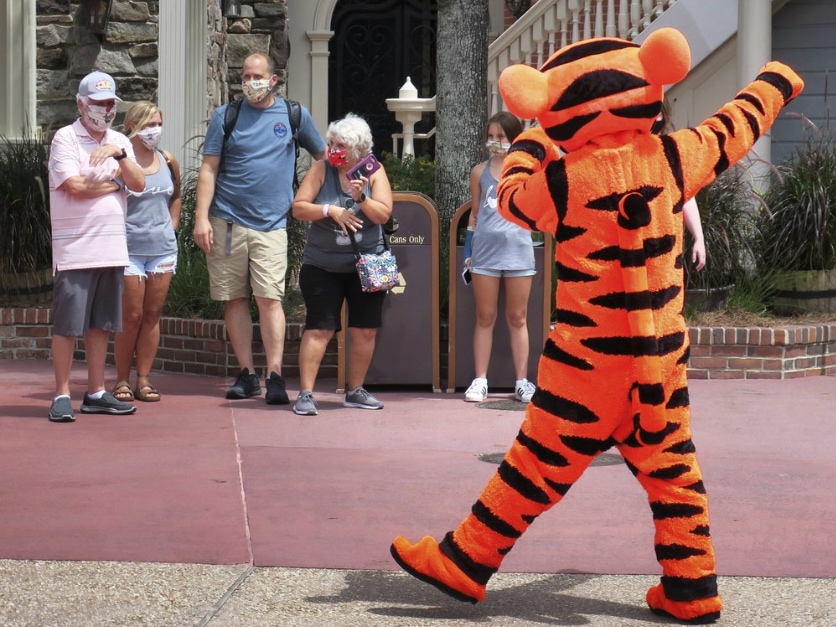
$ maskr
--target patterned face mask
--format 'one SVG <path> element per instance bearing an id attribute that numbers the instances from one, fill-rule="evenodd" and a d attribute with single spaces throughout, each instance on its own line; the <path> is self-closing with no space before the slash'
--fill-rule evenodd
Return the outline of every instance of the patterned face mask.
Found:
<path id="1" fill-rule="evenodd" d="M 242 83 L 243 92 L 248 101 L 253 102 L 259 102 L 265 98 L 271 91 L 270 79 L 261 79 L 257 80 L 246 81 Z"/>
<path id="2" fill-rule="evenodd" d="M 162 126 L 157 127 L 148 127 L 141 130 L 136 133 L 144 145 L 151 150 L 155 149 L 159 143 L 162 132 Z"/>
<path id="3" fill-rule="evenodd" d="M 491 156 L 500 156 L 508 152 L 510 148 L 510 143 L 505 143 L 498 141 L 488 141 L 485 145 L 489 152 Z"/>
<path id="4" fill-rule="evenodd" d="M 116 116 L 116 111 L 114 106 L 106 106 L 89 104 L 86 108 L 85 116 L 88 122 L 93 129 L 100 132 L 110 128 Z"/>
<path id="5" fill-rule="evenodd" d="M 330 149 L 328 154 L 328 158 L 330 165 L 334 167 L 338 167 L 344 165 L 348 160 L 348 154 L 346 150 L 342 149 Z"/>

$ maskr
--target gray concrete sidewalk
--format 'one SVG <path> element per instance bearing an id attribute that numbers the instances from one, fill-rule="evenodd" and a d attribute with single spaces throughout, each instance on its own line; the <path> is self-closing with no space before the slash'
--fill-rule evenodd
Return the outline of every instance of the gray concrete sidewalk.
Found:
<path id="1" fill-rule="evenodd" d="M 173 564 L 141 564 L 78 562 L 19 562 L 0 559 L 0 623 L 5 627 L 88 627 L 109 626 L 156 627 L 379 626 L 439 627 L 472 623 L 514 627 L 556 625 L 595 627 L 625 627 L 671 623 L 650 613 L 644 603 L 644 592 L 657 581 L 654 576 L 634 576 L 546 574 L 498 574 L 490 583 L 486 601 L 476 606 L 455 601 L 402 573 L 375 571 L 267 568 Z M 726 607 L 718 624 L 733 627 L 831 627 L 836 624 L 836 579 L 721 577 L 720 584 Z"/>

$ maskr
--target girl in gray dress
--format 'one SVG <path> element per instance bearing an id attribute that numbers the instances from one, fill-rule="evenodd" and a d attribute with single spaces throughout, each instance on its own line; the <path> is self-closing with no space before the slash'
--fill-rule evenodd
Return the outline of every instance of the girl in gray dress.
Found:
<path id="1" fill-rule="evenodd" d="M 487 124 L 487 148 L 490 154 L 489 159 L 473 168 L 470 178 L 472 200 L 465 245 L 465 267 L 470 270 L 476 308 L 476 324 L 474 332 L 474 353 L 475 377 L 465 394 L 465 400 L 471 402 L 483 402 L 488 396 L 487 375 L 491 353 L 494 327 L 497 318 L 500 284 L 504 285 L 506 300 L 505 316 L 510 335 L 512 355 L 516 376 L 514 399 L 525 403 L 530 402 L 535 386 L 526 378 L 529 353 L 529 338 L 527 324 L 527 309 L 535 267 L 532 239 L 529 232 L 505 220 L 497 212 L 497 188 L 504 160 L 511 143 L 523 129 L 519 119 L 507 112 L 500 112 L 491 117 Z"/>

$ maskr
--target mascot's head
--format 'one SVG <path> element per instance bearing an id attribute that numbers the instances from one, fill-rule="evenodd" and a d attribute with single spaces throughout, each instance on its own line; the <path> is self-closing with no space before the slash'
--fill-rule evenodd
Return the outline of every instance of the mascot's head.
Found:
<path id="1" fill-rule="evenodd" d="M 574 151 L 597 137 L 624 131 L 640 131 L 649 132 L 661 110 L 665 85 L 676 83 L 686 76 L 690 68 L 690 49 L 683 35 L 676 29 L 662 28 L 651 33 L 641 45 L 617 38 L 601 38 L 582 41 L 560 49 L 537 70 L 527 65 L 513 65 L 502 71 L 499 80 L 500 92 L 509 111 L 524 119 L 536 118 L 550 138 L 564 151 Z"/>

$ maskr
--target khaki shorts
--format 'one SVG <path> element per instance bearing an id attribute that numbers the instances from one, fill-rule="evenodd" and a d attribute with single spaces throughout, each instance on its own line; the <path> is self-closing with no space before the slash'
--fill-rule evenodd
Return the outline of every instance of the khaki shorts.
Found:
<path id="1" fill-rule="evenodd" d="M 287 232 L 284 228 L 266 232 L 257 231 L 235 224 L 231 224 L 219 218 L 210 217 L 213 233 L 214 242 L 207 257 L 211 298 L 219 302 L 249 297 L 250 293 L 259 297 L 282 301 L 287 267 Z"/>

